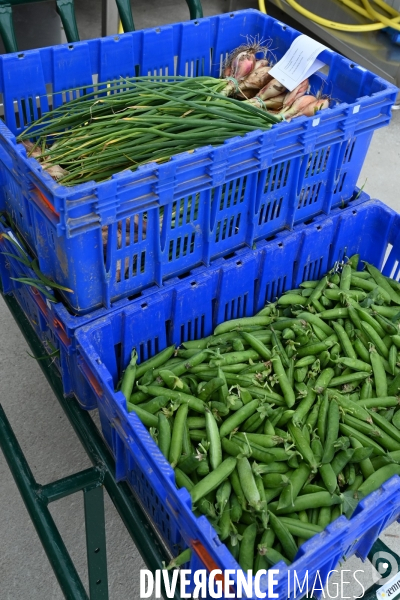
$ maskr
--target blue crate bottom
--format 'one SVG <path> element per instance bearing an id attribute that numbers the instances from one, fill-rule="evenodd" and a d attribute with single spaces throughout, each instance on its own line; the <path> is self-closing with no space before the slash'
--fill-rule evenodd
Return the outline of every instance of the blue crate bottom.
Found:
<path id="1" fill-rule="evenodd" d="M 356 202 L 350 208 L 334 210 L 329 218 L 316 217 L 310 224 L 300 226 L 293 232 L 283 232 L 259 245 L 256 250 L 239 252 L 228 260 L 221 259 L 214 270 L 203 270 L 180 281 L 166 284 L 162 290 L 135 301 L 77 331 L 79 360 L 83 371 L 97 398 L 104 437 L 115 457 L 118 478 L 127 480 L 145 508 L 172 554 L 177 555 L 187 544 L 195 550 L 189 567 L 193 570 L 201 568 L 240 569 L 237 563 L 205 517 L 198 518 L 192 513 L 190 496 L 185 489 L 176 490 L 173 471 L 135 414 L 127 413 L 123 394 L 114 391 L 119 375 L 128 362 L 132 348 L 136 346 L 141 362 L 170 344 L 209 335 L 217 324 L 227 319 L 253 314 L 284 291 L 299 285 L 302 281 L 319 278 L 338 260 L 356 253 L 395 279 L 399 279 L 400 239 L 400 216 L 378 201 Z M 400 516 L 400 479 L 397 475 L 360 503 L 350 520 L 342 516 L 317 535 L 302 545 L 291 567 L 278 563 L 278 599 L 294 598 L 292 591 L 288 592 L 288 570 L 295 570 L 302 581 L 307 571 L 312 582 L 318 570 L 322 580 L 344 559 L 356 554 L 364 559 L 380 533 Z M 261 577 L 261 590 L 267 591 L 267 577 Z"/>

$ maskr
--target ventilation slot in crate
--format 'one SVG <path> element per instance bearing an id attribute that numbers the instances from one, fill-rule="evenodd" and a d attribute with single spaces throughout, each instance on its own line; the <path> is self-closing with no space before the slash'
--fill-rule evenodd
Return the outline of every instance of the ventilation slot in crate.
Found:
<path id="1" fill-rule="evenodd" d="M 281 198 L 270 201 L 266 203 L 261 204 L 259 214 L 259 225 L 261 225 L 279 218 L 281 211 L 282 204 L 283 200 L 283 196 Z"/>
<path id="2" fill-rule="evenodd" d="M 242 317 L 246 315 L 246 311 L 248 298 L 248 294 L 247 293 L 242 296 L 233 299 L 225 304 L 224 315 L 224 320 L 229 320 Z"/>
<path id="3" fill-rule="evenodd" d="M 321 271 L 323 263 L 323 257 L 306 264 L 303 269 L 303 276 L 302 280 L 304 281 L 311 280 L 315 280 L 320 278 L 322 274 Z"/>
<path id="4" fill-rule="evenodd" d="M 267 283 L 265 291 L 265 304 L 269 302 L 274 302 L 276 298 L 280 296 L 285 291 L 286 285 L 286 275 L 276 279 L 271 282 Z"/>
<path id="5" fill-rule="evenodd" d="M 330 153 L 330 146 L 320 149 L 309 155 L 308 159 L 308 163 L 305 175 L 305 178 L 312 177 L 318 175 L 326 170 Z"/>
<path id="6" fill-rule="evenodd" d="M 154 339 L 147 340 L 147 342 L 143 342 L 139 344 L 138 361 L 140 363 L 150 358 L 159 352 L 159 338 L 155 337 Z"/>
<path id="7" fill-rule="evenodd" d="M 290 161 L 286 161 L 270 167 L 266 171 L 266 177 L 264 189 L 264 194 L 280 189 L 286 186 L 289 174 L 290 168 Z"/>
<path id="8" fill-rule="evenodd" d="M 233 215 L 217 222 L 215 241 L 218 242 L 224 240 L 233 236 L 239 233 L 241 214 L 236 214 L 238 215 Z"/>
<path id="9" fill-rule="evenodd" d="M 351 161 L 356 141 L 356 138 L 353 138 L 348 141 L 344 155 L 343 162 L 343 164 L 348 163 Z"/>
<path id="10" fill-rule="evenodd" d="M 180 330 L 180 343 L 201 338 L 205 336 L 205 316 L 203 313 L 202 315 L 181 325 Z"/>
<path id="11" fill-rule="evenodd" d="M 313 185 L 303 187 L 300 193 L 299 198 L 298 205 L 298 209 L 304 208 L 307 206 L 309 206 L 318 201 L 318 199 L 322 183 L 320 182 Z"/>

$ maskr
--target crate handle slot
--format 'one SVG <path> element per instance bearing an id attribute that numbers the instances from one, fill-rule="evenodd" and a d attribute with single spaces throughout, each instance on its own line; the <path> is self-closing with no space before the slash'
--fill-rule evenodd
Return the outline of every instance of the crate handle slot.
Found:
<path id="1" fill-rule="evenodd" d="M 81 356 L 78 359 L 79 368 L 82 372 L 95 392 L 99 397 L 103 397 L 103 390 L 97 379 L 94 375 L 93 372 L 84 360 L 83 360 Z"/>

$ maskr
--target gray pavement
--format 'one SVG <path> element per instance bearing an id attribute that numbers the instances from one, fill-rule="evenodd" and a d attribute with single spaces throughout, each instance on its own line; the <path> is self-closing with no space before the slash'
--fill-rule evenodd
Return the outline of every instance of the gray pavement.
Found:
<path id="1" fill-rule="evenodd" d="M 46 483 L 89 466 L 89 461 L 62 410 L 59 406 L 36 361 L 28 356 L 26 343 L 3 301 L 0 299 L 0 400 L 28 459 L 34 475 L 40 483 Z M 0 453 L 0 600 L 59 600 L 63 597 L 4 459 Z M 396 210 L 400 211 L 400 111 L 394 111 L 392 125 L 375 133 L 359 182 L 369 194 L 380 199 Z M 127 600 L 139 598 L 139 571 L 144 565 L 111 502 L 106 498 L 107 544 L 108 548 L 110 600 Z M 77 494 L 52 505 L 52 512 L 83 581 L 87 583 L 82 494 Z M 185 3 L 175 0 L 168 0 L 159 3 L 139 1 L 134 3 L 134 15 L 137 28 L 177 21 L 187 18 L 188 14 Z M 97 37 L 100 32 L 99 1 L 76 0 L 78 19 L 82 37 Z M 364 569 L 364 575 L 357 575 L 366 587 L 372 582 L 372 570 L 368 564 L 364 565 L 354 557 L 341 567 L 349 570 Z M 400 528 L 397 524 L 391 526 L 382 537 L 386 544 L 400 552 Z M 203 0 L 205 16 L 228 10 L 228 0 Z M 360 586 L 344 587 L 346 597 L 353 598 L 360 595 Z M 256 2 L 236 1 L 236 8 L 256 7 Z M 334 581 L 341 581 L 338 575 Z"/>

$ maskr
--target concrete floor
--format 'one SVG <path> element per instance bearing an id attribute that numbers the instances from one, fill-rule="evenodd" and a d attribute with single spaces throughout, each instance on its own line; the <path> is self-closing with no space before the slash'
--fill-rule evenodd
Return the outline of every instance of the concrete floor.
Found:
<path id="1" fill-rule="evenodd" d="M 40 483 L 46 483 L 89 466 L 89 462 L 63 412 L 56 401 L 36 361 L 28 356 L 26 343 L 2 300 L 0 300 L 0 326 L 1 330 L 0 363 L 0 394 L 1 402 L 31 466 L 34 475 Z M 0 600 L 59 600 L 63 597 L 4 459 L 0 453 Z M 394 111 L 391 126 L 375 133 L 359 182 L 369 194 L 382 200 L 394 209 L 400 212 L 400 111 Z M 106 496 L 107 543 L 108 547 L 110 600 L 125 600 L 138 598 L 139 570 L 144 564 L 110 501 Z M 83 581 L 87 583 L 82 497 L 78 494 L 52 505 L 52 512 Z M 177 21 L 187 18 L 188 14 L 185 4 L 176 0 L 167 0 L 158 3 L 141 0 L 134 3 L 134 15 L 137 28 Z M 100 34 L 100 16 L 96 6 L 101 3 L 76 0 L 78 20 L 82 38 L 95 37 Z M 373 581 L 373 570 L 369 563 L 363 564 L 353 556 L 342 568 L 351 570 L 362 569 L 365 573 L 357 575 L 366 587 Z M 400 552 L 400 526 L 394 524 L 382 537 L 386 544 Z M 228 0 L 203 0 L 205 16 L 228 10 Z M 360 586 L 348 586 L 344 597 L 352 598 L 360 595 Z M 255 2 L 237 1 L 236 8 L 256 7 Z"/>

